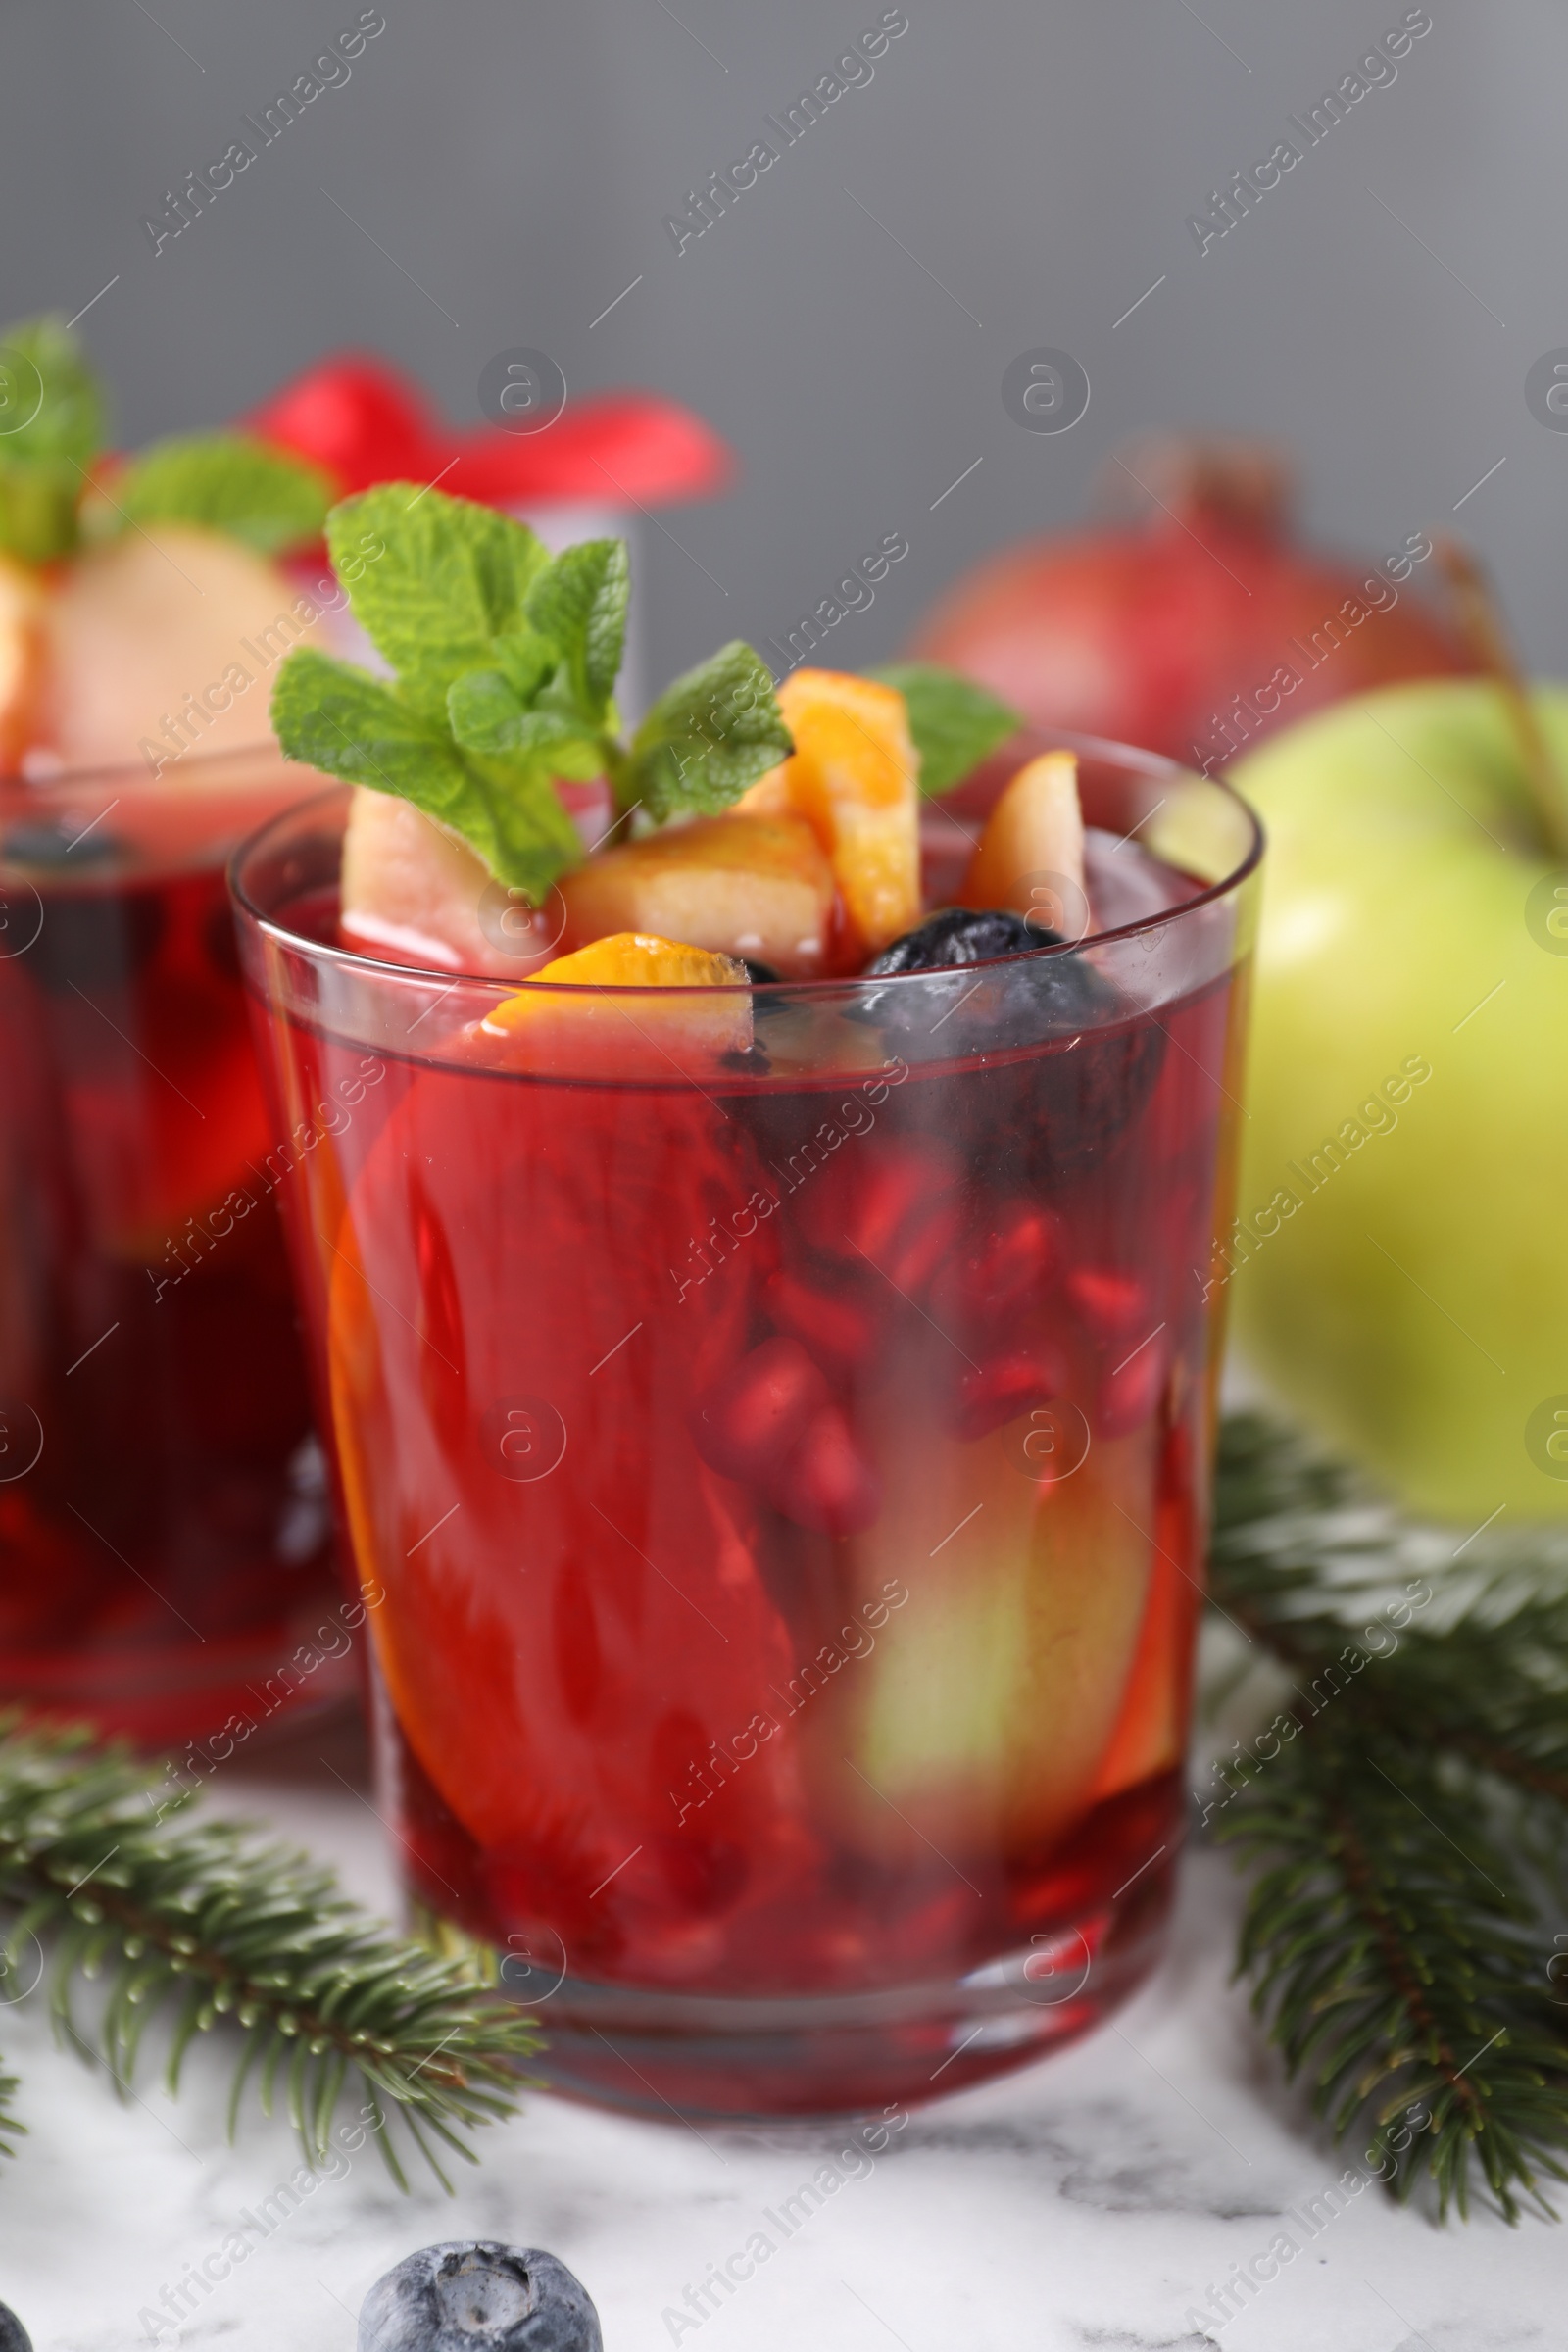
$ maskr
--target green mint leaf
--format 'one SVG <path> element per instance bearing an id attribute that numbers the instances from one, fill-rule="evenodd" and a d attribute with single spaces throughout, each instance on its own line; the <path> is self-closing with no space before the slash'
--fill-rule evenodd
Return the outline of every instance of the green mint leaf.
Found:
<path id="1" fill-rule="evenodd" d="M 559 710 L 530 709 L 499 667 L 464 672 L 448 690 L 448 715 L 453 735 L 460 748 L 481 755 L 531 759 L 549 751 L 586 740 L 581 722 Z"/>
<path id="2" fill-rule="evenodd" d="M 0 548 L 27 563 L 46 563 L 69 553 L 77 544 L 80 496 L 104 437 L 104 411 L 98 383 L 72 333 L 55 318 L 41 318 L 0 330 Z"/>
<path id="3" fill-rule="evenodd" d="M 559 773 L 576 772 L 589 777 L 599 771 L 597 761 L 570 769 L 569 749 L 562 755 L 548 755 L 539 760 L 487 759 L 465 755 L 466 762 L 482 786 L 493 831 L 493 848 L 477 840 L 474 820 L 463 813 L 447 819 L 473 844 L 499 879 L 525 890 L 534 905 L 541 904 L 558 876 L 582 862 L 585 851 L 577 828 L 559 798 L 553 778 Z"/>
<path id="4" fill-rule="evenodd" d="M 72 553 L 78 539 L 78 512 L 83 479 L 74 466 L 62 460 L 15 461 L 0 453 L 0 550 L 27 564 L 42 564 Z"/>
<path id="5" fill-rule="evenodd" d="M 1023 718 L 987 689 L 958 674 L 935 665 L 915 663 L 888 665 L 866 673 L 901 693 L 905 699 L 911 735 L 920 758 L 920 790 L 928 797 L 943 794 L 967 776 L 988 755 L 1025 724 Z"/>
<path id="6" fill-rule="evenodd" d="M 658 821 L 681 810 L 715 812 L 732 804 L 748 787 L 792 753 L 793 745 L 778 709 L 769 668 L 749 645 L 733 640 L 706 662 L 678 678 L 653 706 L 634 737 L 631 759 L 618 792 L 624 806 L 637 801 Z"/>
<path id="7" fill-rule="evenodd" d="M 467 784 L 466 764 L 443 728 L 404 702 L 393 686 L 314 648 L 295 648 L 280 666 L 270 700 L 271 723 L 286 756 L 349 780 L 412 799 L 428 813 L 446 819 Z"/>
<path id="8" fill-rule="evenodd" d="M 526 621 L 521 621 L 514 630 L 494 641 L 494 665 L 523 706 L 531 708 L 540 691 L 559 664 L 559 653 L 551 640 L 541 635 Z"/>
<path id="9" fill-rule="evenodd" d="M 404 700 L 436 721 L 445 722 L 447 690 L 465 670 L 494 665 L 497 639 L 519 628 L 529 588 L 551 563 L 547 553 L 528 529 L 494 510 L 409 483 L 387 483 L 340 503 L 327 518 L 327 546 L 356 616 L 397 675 Z M 379 544 L 373 563 L 366 558 Z"/>
<path id="10" fill-rule="evenodd" d="M 537 903 L 560 873 L 581 860 L 581 841 L 551 784 L 549 768 L 518 760 L 503 761 L 478 759 L 457 747 L 444 723 L 408 704 L 401 691 L 314 649 L 297 647 L 281 664 L 270 704 L 272 725 L 286 756 L 360 785 L 403 797 L 469 841 L 499 880 L 523 888 Z"/>
<path id="11" fill-rule="evenodd" d="M 629 589 L 628 554 L 624 541 L 610 539 L 582 542 L 564 551 L 534 582 L 527 599 L 527 616 L 537 630 L 553 641 L 562 656 L 571 702 L 580 715 L 598 725 L 606 716 L 621 662 Z"/>
<path id="12" fill-rule="evenodd" d="M 8 461 L 74 460 L 83 467 L 89 466 L 103 445 L 105 430 L 104 407 L 99 383 L 73 333 L 56 318 L 44 317 L 0 329 L 0 445 Z"/>
<path id="13" fill-rule="evenodd" d="M 133 458 L 113 485 L 113 501 L 127 524 L 173 520 L 200 524 L 242 542 L 267 557 L 319 536 L 334 493 L 330 478 L 321 468 L 250 436 L 222 433 L 167 439 Z"/>

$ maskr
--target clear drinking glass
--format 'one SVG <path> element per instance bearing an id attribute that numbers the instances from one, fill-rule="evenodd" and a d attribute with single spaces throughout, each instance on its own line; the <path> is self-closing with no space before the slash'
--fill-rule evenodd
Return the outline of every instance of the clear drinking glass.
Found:
<path id="1" fill-rule="evenodd" d="M 1038 899 L 1068 942 L 962 970 L 722 991 L 595 990 L 473 980 L 370 961 L 337 945 L 336 887 L 348 794 L 332 792 L 268 826 L 235 861 L 242 947 L 283 1126 L 340 1101 L 353 1114 L 310 1154 L 286 1205 L 349 1547 L 372 1633 L 378 1770 L 414 1913 L 434 1940 L 476 1948 L 547 2024 L 546 2074 L 561 2087 L 654 2114 L 854 2111 L 956 2088 L 1072 2037 L 1123 1998 L 1158 1954 L 1181 1833 L 1181 1767 L 1205 1533 L 1237 1088 L 1260 838 L 1227 788 L 1111 746 L 1079 743 L 1094 917 L 1059 877 L 1040 876 Z M 969 848 L 960 822 L 928 824 L 928 893 L 940 904 Z M 538 1018 L 494 1018 L 517 995 Z"/>
<path id="2" fill-rule="evenodd" d="M 275 1200 L 289 1158 L 267 1115 L 245 1006 L 224 869 L 237 840 L 318 783 L 269 746 L 185 760 L 160 782 L 139 767 L 0 782 L 0 1701 L 80 1718 L 158 1745 L 250 1735 L 286 1708 L 347 1690 L 346 1639 L 317 1639 L 336 1597 L 323 1489 Z"/>

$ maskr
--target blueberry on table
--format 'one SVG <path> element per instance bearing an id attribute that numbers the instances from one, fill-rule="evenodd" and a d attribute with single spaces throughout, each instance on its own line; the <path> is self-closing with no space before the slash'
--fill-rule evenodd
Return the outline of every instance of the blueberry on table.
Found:
<path id="1" fill-rule="evenodd" d="M 13 2312 L 6 2306 L 0 2304 L 0 2352 L 32 2352 L 31 2340 Z"/>
<path id="2" fill-rule="evenodd" d="M 603 2352 L 596 2307 L 574 2275 L 550 2252 L 488 2241 L 448 2241 L 417 2250 L 377 2280 L 365 2299 L 360 2316 L 357 2352 Z M 0 2352 L 11 2350 L 0 2336 Z"/>

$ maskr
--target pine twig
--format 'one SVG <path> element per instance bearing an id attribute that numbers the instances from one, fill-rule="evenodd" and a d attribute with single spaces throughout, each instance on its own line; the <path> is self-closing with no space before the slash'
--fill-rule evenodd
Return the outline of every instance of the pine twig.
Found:
<path id="1" fill-rule="evenodd" d="M 7 2071 L 3 2059 L 0 2059 L 0 2157 L 15 2155 L 17 2140 L 26 2132 L 27 2128 L 16 2112 L 13 2102 L 20 2085 L 18 2079 Z"/>
<path id="2" fill-rule="evenodd" d="M 1359 2127 L 1374 2136 L 1366 2154 L 1402 2199 L 1430 2180 L 1441 2212 L 1467 2213 L 1473 2183 L 1511 2222 L 1527 2208 L 1552 2214 L 1543 2183 L 1568 2180 L 1568 2013 L 1552 1985 L 1553 1933 L 1568 1887 L 1568 1595 L 1562 1540 L 1550 1534 L 1493 1547 L 1438 1591 L 1436 1622 L 1396 1615 L 1361 1622 L 1403 1566 L 1433 1555 L 1433 1539 L 1361 1496 L 1349 1473 L 1312 1458 L 1294 1439 L 1251 1416 L 1234 1416 L 1222 1437 L 1211 1578 L 1217 1601 L 1293 1678 L 1298 1699 L 1276 1722 L 1274 1754 L 1242 1774 L 1234 1814 L 1219 1827 L 1253 1873 L 1237 1961 L 1289 2073 L 1306 2080 L 1314 2109 L 1341 2139 Z"/>
<path id="3" fill-rule="evenodd" d="M 226 1821 L 193 1817 L 188 1800 L 157 1802 L 166 1786 L 158 1769 L 80 1731 L 26 1730 L 16 1717 L 0 1718 L 0 1907 L 9 1912 L 12 1949 L 33 1935 L 50 1942 L 49 1998 L 60 2037 L 128 2087 L 147 2026 L 160 2013 L 172 2021 L 165 2080 L 174 2092 L 191 2039 L 231 2018 L 245 2034 L 229 2109 L 233 2132 L 248 2081 L 254 2081 L 265 2113 L 281 2097 L 309 2162 L 323 2160 L 338 2104 L 351 2088 L 397 2182 L 408 2186 L 394 2138 L 409 2138 L 448 2187 L 437 2145 L 476 2162 L 467 2133 L 514 2111 L 523 2059 L 540 2046 L 529 2018 L 480 1989 L 466 1966 L 390 1936 L 340 1895 L 331 1873 Z M 79 2023 L 73 2000 L 78 1979 L 107 1975 L 108 1992 L 95 2030 Z"/>

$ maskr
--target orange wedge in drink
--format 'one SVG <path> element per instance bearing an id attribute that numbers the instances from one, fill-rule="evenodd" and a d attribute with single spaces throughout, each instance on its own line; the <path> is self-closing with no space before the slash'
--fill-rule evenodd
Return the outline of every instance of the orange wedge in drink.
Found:
<path id="1" fill-rule="evenodd" d="M 476 1050 L 494 1047 L 503 1065 L 563 1077 L 691 1078 L 728 1054 L 746 1052 L 752 1044 L 752 1004 L 745 964 L 723 955 L 644 934 L 622 931 L 550 962 L 521 989 L 497 1004 L 469 1035 Z"/>
<path id="2" fill-rule="evenodd" d="M 852 967 L 917 924 L 921 918 L 918 762 L 902 695 L 888 686 L 845 673 L 804 667 L 788 676 L 777 688 L 779 707 L 796 746 L 794 756 L 757 782 L 736 806 L 746 815 L 795 814 L 809 823 L 831 863 L 856 952 L 845 958 Z"/>

